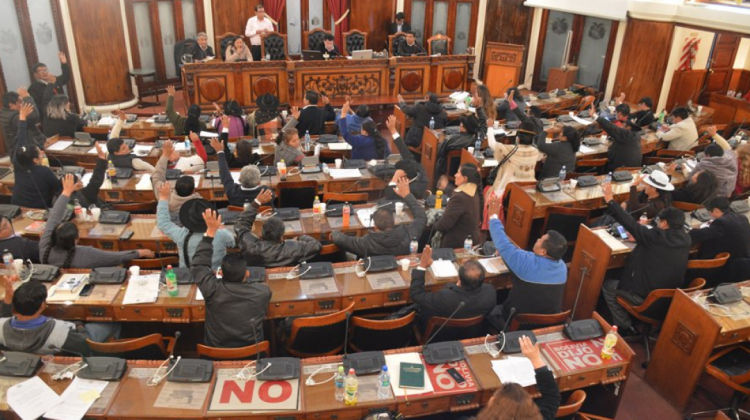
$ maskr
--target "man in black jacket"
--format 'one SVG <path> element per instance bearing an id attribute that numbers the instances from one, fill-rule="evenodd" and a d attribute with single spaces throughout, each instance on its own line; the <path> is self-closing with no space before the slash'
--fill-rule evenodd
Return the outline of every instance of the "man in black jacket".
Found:
<path id="1" fill-rule="evenodd" d="M 750 257 L 750 223 L 745 215 L 736 214 L 730 211 L 730 200 L 726 197 L 717 196 L 710 199 L 706 204 L 706 209 L 710 211 L 713 219 L 707 226 L 699 229 L 692 229 L 689 233 L 693 244 L 701 244 L 699 259 L 712 259 L 722 252 L 727 252 L 731 255 L 729 261 Z"/>
<path id="2" fill-rule="evenodd" d="M 608 162 L 607 167 L 607 171 L 611 171 L 621 167 L 636 167 L 641 166 L 642 161 L 641 142 L 640 135 L 630 129 L 618 127 L 602 116 L 595 120 L 608 135 L 612 142 L 609 147 L 607 154 Z M 627 104 L 621 104 L 616 107 L 617 120 L 627 120 L 631 110 Z M 593 106 L 592 106 L 590 115 L 596 116 Z"/>
<path id="3" fill-rule="evenodd" d="M 396 52 L 394 55 L 399 56 L 405 56 L 426 55 L 424 48 L 420 44 L 416 42 L 416 37 L 414 31 L 410 31 L 406 33 L 405 40 L 400 43 Z"/>
<path id="4" fill-rule="evenodd" d="M 642 303 L 651 291 L 658 289 L 674 289 L 682 286 L 686 270 L 691 243 L 689 235 L 683 229 L 685 220 L 683 211 L 672 207 L 660 211 L 658 226 L 652 229 L 639 223 L 614 200 L 611 183 L 603 183 L 602 187 L 609 211 L 634 239 L 637 244 L 630 256 L 619 280 L 605 280 L 602 290 L 603 297 L 612 314 L 614 323 L 618 326 L 621 335 L 637 335 L 627 311 L 617 303 L 617 297 L 621 296 L 636 305 Z"/>
<path id="5" fill-rule="evenodd" d="M 402 12 L 398 12 L 396 15 L 396 22 L 392 22 L 390 26 L 389 35 L 393 35 L 399 32 L 411 32 L 411 27 L 409 23 L 405 21 L 405 14 Z"/>
<path id="6" fill-rule="evenodd" d="M 41 149 L 44 149 L 46 140 L 45 136 L 39 131 L 38 126 L 40 119 L 40 113 L 36 103 L 25 88 L 20 88 L 15 92 L 5 92 L 2 97 L 3 107 L 0 111 L 0 124 L 2 131 L 7 153 L 11 155 L 15 148 L 19 124 L 19 114 L 21 107 L 25 104 L 30 104 L 33 108 L 32 112 L 26 116 L 27 144 L 35 145 Z"/>
<path id="7" fill-rule="evenodd" d="M 322 108 L 317 106 L 320 96 L 317 92 L 311 91 L 307 91 L 303 101 L 304 107 L 299 113 L 299 117 L 297 121 L 296 128 L 302 138 L 308 130 L 311 135 L 318 135 L 324 133 L 326 121 L 335 121 L 335 111 L 329 102 L 327 97 L 322 96 L 324 107 Z"/>
<path id="8" fill-rule="evenodd" d="M 396 171 L 395 171 L 391 181 L 386 188 L 384 195 L 386 199 L 396 200 L 401 199 L 396 192 L 397 181 L 405 176 L 411 185 L 410 189 L 413 195 L 418 199 L 424 199 L 429 188 L 427 175 L 424 167 L 415 158 L 408 148 L 399 134 L 396 127 L 396 117 L 392 115 L 388 117 L 386 124 L 391 134 L 394 143 L 398 149 L 402 159 L 395 164 Z"/>
<path id="9" fill-rule="evenodd" d="M 49 73 L 46 64 L 40 63 L 35 64 L 32 68 L 35 80 L 31 84 L 28 89 L 29 93 L 36 103 L 40 108 L 40 120 L 44 120 L 46 113 L 46 106 L 50 96 L 45 101 L 45 90 L 48 84 L 54 85 L 53 94 L 57 94 L 64 93 L 64 86 L 69 82 L 71 73 L 70 68 L 67 63 L 67 58 L 63 52 L 59 52 L 58 57 L 60 61 L 62 72 L 61 76 L 55 76 Z"/>
<path id="10" fill-rule="evenodd" d="M 484 282 L 485 270 L 476 260 L 468 261 L 459 268 L 459 281 L 455 284 L 446 285 L 443 289 L 435 292 L 426 292 L 425 287 L 425 278 L 426 270 L 433 264 L 431 246 L 427 245 L 421 255 L 419 266 L 412 271 L 412 278 L 410 286 L 410 297 L 419 307 L 420 321 L 423 331 L 429 319 L 435 316 L 446 318 L 450 316 L 459 306 L 462 301 L 464 305 L 455 315 L 454 319 L 464 319 L 487 315 L 493 310 L 496 304 L 496 292 L 493 286 Z"/>
<path id="11" fill-rule="evenodd" d="M 378 209 L 372 214 L 371 219 L 375 225 L 375 230 L 362 237 L 353 237 L 339 231 L 334 231 L 331 235 L 332 241 L 341 249 L 361 257 L 385 255 L 403 255 L 411 253 L 409 247 L 412 238 L 420 238 L 427 221 L 426 213 L 423 207 L 410 192 L 410 186 L 407 179 L 402 178 L 398 180 L 396 191 L 397 195 L 401 197 L 411 212 L 413 217 L 412 223 L 407 225 L 403 224 L 397 226 L 392 211 L 385 208 Z"/>
<path id="12" fill-rule="evenodd" d="M 637 111 L 629 115 L 629 119 L 635 127 L 641 128 L 650 126 L 650 124 L 654 122 L 655 118 L 654 114 L 651 108 L 653 105 L 651 97 L 644 97 L 639 100 L 637 107 Z"/>
<path id="13" fill-rule="evenodd" d="M 248 265 L 268 267 L 275 267 L 292 266 L 311 259 L 318 255 L 322 246 L 320 242 L 307 235 L 302 235 L 294 240 L 283 240 L 285 229 L 283 221 L 277 217 L 270 217 L 263 225 L 260 239 L 252 232 L 254 223 L 260 206 L 264 205 L 273 199 L 272 191 L 265 189 L 253 201 L 251 206 L 238 217 L 234 225 L 240 247 Z"/>
<path id="14" fill-rule="evenodd" d="M 272 294 L 267 284 L 249 279 L 245 259 L 236 254 L 228 254 L 223 258 L 221 268 L 223 278 L 219 280 L 212 269 L 213 240 L 217 230 L 221 227 L 221 218 L 214 210 L 208 209 L 202 214 L 207 226 L 204 237 L 199 244 L 192 260 L 191 273 L 205 300 L 206 316 L 204 331 L 205 344 L 212 347 L 229 348 L 244 347 L 263 340 L 263 324 Z"/>
<path id="15" fill-rule="evenodd" d="M 342 56 L 334 42 L 334 36 L 329 33 L 325 33 L 323 40 L 324 42 L 320 46 L 319 51 L 323 54 L 325 59 L 325 54 L 327 54 L 328 58 L 332 58 Z"/>
<path id="16" fill-rule="evenodd" d="M 39 263 L 39 250 L 38 241 L 33 241 L 19 235 L 14 229 L 10 220 L 4 216 L 0 216 L 0 250 L 7 250 L 13 255 L 14 259 L 22 259 L 25 261 L 28 259 L 35 263 Z"/>
<path id="17" fill-rule="evenodd" d="M 426 96 L 424 102 L 416 103 L 412 106 L 407 105 L 400 93 L 397 97 L 400 107 L 404 114 L 413 119 L 412 125 L 406 133 L 404 141 L 409 146 L 418 148 L 421 144 L 424 127 L 429 127 L 431 121 L 434 120 L 434 129 L 441 129 L 445 127 L 448 120 L 446 111 L 443 108 L 436 94 L 429 92 Z"/>

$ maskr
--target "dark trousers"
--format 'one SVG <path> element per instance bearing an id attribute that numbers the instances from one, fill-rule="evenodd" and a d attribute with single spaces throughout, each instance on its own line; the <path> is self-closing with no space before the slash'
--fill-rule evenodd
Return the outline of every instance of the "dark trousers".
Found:
<path id="1" fill-rule="evenodd" d="M 617 302 L 617 297 L 619 296 L 623 297 L 634 305 L 642 304 L 645 299 L 629 291 L 616 289 L 619 283 L 619 280 L 605 280 L 605 281 L 602 287 L 602 295 L 612 315 L 614 324 L 622 331 L 633 327 L 629 313 Z"/>
<path id="2" fill-rule="evenodd" d="M 253 59 L 253 61 L 261 61 L 262 58 L 261 53 L 261 46 L 259 45 L 251 45 L 250 49 Z"/>

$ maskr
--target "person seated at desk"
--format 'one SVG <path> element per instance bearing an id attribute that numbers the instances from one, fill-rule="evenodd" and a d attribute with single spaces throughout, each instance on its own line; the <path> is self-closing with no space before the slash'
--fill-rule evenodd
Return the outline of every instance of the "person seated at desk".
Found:
<path id="1" fill-rule="evenodd" d="M 657 227 L 652 229 L 639 223 L 614 200 L 611 183 L 603 183 L 602 188 L 608 209 L 616 221 L 620 223 L 637 244 L 630 255 L 619 279 L 605 279 L 602 289 L 602 295 L 612 315 L 614 324 L 618 326 L 620 335 L 624 337 L 638 334 L 626 310 L 616 302 L 620 295 L 635 305 L 641 304 L 651 291 L 658 289 L 675 289 L 683 285 L 691 243 L 690 237 L 683 229 L 685 219 L 683 211 L 672 207 L 661 210 Z"/>
<path id="2" fill-rule="evenodd" d="M 116 137 L 118 138 L 112 138 L 107 141 L 108 160 L 112 162 L 116 168 L 129 168 L 138 171 L 146 171 L 153 174 L 155 168 L 150 164 L 131 153 L 131 150 L 122 138 Z"/>
<path id="3" fill-rule="evenodd" d="M 644 97 L 639 100 L 637 107 L 637 111 L 629 115 L 629 119 L 633 122 L 633 124 L 639 127 L 648 127 L 655 121 L 655 117 L 653 112 L 651 108 L 653 105 L 651 97 Z"/>
<path id="4" fill-rule="evenodd" d="M 51 207 L 53 197 L 59 193 L 62 187 L 60 181 L 50 168 L 41 164 L 44 154 L 36 145 L 27 145 L 27 117 L 35 110 L 31 103 L 24 103 L 19 112 L 18 131 L 11 157 L 15 174 L 15 185 L 12 192 L 11 203 L 19 206 L 43 209 Z"/>
<path id="5" fill-rule="evenodd" d="M 224 154 L 225 155 L 229 168 L 242 168 L 248 165 L 255 164 L 262 160 L 262 157 L 253 151 L 252 141 L 248 139 L 240 139 L 235 143 L 234 152 Z M 229 147 L 229 129 L 221 129 L 219 136 L 219 140 L 223 145 L 225 150 L 231 150 Z M 221 115 L 222 127 L 229 127 L 231 123 L 230 116 L 226 115 Z"/>
<path id="6" fill-rule="evenodd" d="M 447 114 L 439 100 L 438 96 L 432 92 L 428 92 L 424 99 L 424 102 L 417 102 L 412 106 L 407 105 L 400 93 L 397 97 L 399 106 L 405 115 L 411 117 L 413 121 L 412 125 L 406 133 L 404 141 L 409 147 L 419 147 L 421 144 L 424 127 L 430 127 L 430 122 L 434 120 L 434 129 L 443 129 L 447 124 L 448 119 Z"/>
<path id="7" fill-rule="evenodd" d="M 350 133 L 359 133 L 361 129 L 363 123 L 368 120 L 372 121 L 370 114 L 369 108 L 365 105 L 358 105 L 356 112 L 352 112 L 351 108 L 352 100 L 350 97 L 346 97 L 346 101 L 350 103 L 350 108 L 349 112 L 346 116 L 347 122 L 347 126 Z M 338 126 L 338 122 L 342 117 L 338 113 L 335 120 Z"/>
<path id="8" fill-rule="evenodd" d="M 476 90 L 472 98 L 471 106 L 475 108 L 475 116 L 483 123 L 479 126 L 484 137 L 486 134 L 486 126 L 493 125 L 498 116 L 497 110 L 488 87 L 483 84 L 479 84 L 476 88 Z M 479 117 L 483 114 L 484 118 Z"/>
<path id="9" fill-rule="evenodd" d="M 332 232 L 331 239 L 340 249 L 362 257 L 385 255 L 405 255 L 410 253 L 410 243 L 413 238 L 419 238 L 423 232 L 427 219 L 424 208 L 411 193 L 409 182 L 406 178 L 400 178 L 397 183 L 396 193 L 401 197 L 411 212 L 413 219 L 412 224 L 403 224 L 396 226 L 394 215 L 391 210 L 384 208 L 377 209 L 371 216 L 371 220 L 374 224 L 374 230 L 361 237 L 353 237 L 339 231 Z"/>
<path id="10" fill-rule="evenodd" d="M 672 202 L 676 201 L 681 202 L 697 204 L 704 204 L 710 197 L 714 196 L 718 185 L 717 179 L 713 173 L 708 171 L 702 171 L 694 174 L 691 178 L 689 183 L 681 188 L 671 191 L 671 196 Z M 672 173 L 675 171 L 676 164 L 672 163 L 669 168 L 669 172 Z"/>
<path id="11" fill-rule="evenodd" d="M 212 48 L 208 43 L 208 37 L 205 32 L 201 32 L 197 34 L 196 40 L 197 42 L 192 49 L 192 53 L 194 60 L 198 61 L 202 61 L 207 60 L 210 56 L 212 59 L 215 55 Z"/>
<path id="12" fill-rule="evenodd" d="M 670 192 L 674 191 L 674 186 L 670 181 L 669 176 L 665 173 L 661 171 L 654 171 L 654 173 L 641 175 L 630 185 L 629 196 L 627 201 L 622 203 L 621 207 L 635 219 L 639 219 L 645 213 L 648 219 L 656 218 L 660 212 L 665 209 L 672 206 L 672 198 Z M 638 192 L 638 187 L 641 183 L 645 183 L 644 191 Z"/>
<path id="13" fill-rule="evenodd" d="M 546 136 L 537 136 L 537 147 L 540 152 L 545 154 L 544 164 L 540 173 L 539 179 L 544 179 L 558 177 L 563 166 L 565 167 L 567 172 L 574 172 L 576 164 L 576 154 L 580 147 L 580 132 L 572 126 L 564 126 L 556 142 L 546 142 Z"/>
<path id="14" fill-rule="evenodd" d="M 397 56 L 404 56 L 406 57 L 411 56 L 426 55 L 426 52 L 423 47 L 416 42 L 416 34 L 412 31 L 407 31 L 405 38 L 399 45 L 397 50 L 395 54 Z"/>
<path id="15" fill-rule="evenodd" d="M 410 288 L 409 292 L 411 300 L 418 305 L 420 328 L 423 332 L 430 318 L 437 316 L 447 318 L 457 309 L 462 302 L 466 305 L 455 314 L 454 319 L 464 319 L 488 315 L 496 305 L 496 291 L 494 286 L 485 282 L 485 269 L 477 260 L 470 260 L 464 263 L 459 269 L 459 281 L 455 284 L 449 284 L 435 292 L 427 292 L 425 288 L 426 270 L 433 264 L 431 247 L 427 245 L 422 252 L 418 267 L 412 270 Z"/>
<path id="16" fill-rule="evenodd" d="M 167 207 L 172 220 L 175 220 L 183 204 L 190 200 L 202 198 L 200 194 L 195 191 L 195 179 L 189 175 L 181 175 L 175 182 L 174 190 L 170 194 L 167 203 Z M 167 140 L 162 147 L 162 153 L 157 163 L 151 179 L 155 195 L 159 196 L 162 185 L 169 184 L 166 177 L 166 173 L 169 163 L 170 157 L 177 153 L 171 140 Z"/>
<path id="17" fill-rule="evenodd" d="M 282 131 L 282 135 L 278 137 L 275 149 L 275 164 L 278 164 L 282 159 L 287 167 L 294 166 L 298 166 L 306 155 L 302 150 L 300 145 L 301 143 L 298 131 L 296 128 L 284 128 Z"/>
<path id="18" fill-rule="evenodd" d="M 608 162 L 607 167 L 607 171 L 613 171 L 618 168 L 623 167 L 636 167 L 641 166 L 642 162 L 641 141 L 639 133 L 633 131 L 627 128 L 618 127 L 607 119 L 603 117 L 598 117 L 592 104 L 590 113 L 602 129 L 607 133 L 608 137 L 612 142 L 609 146 L 607 153 Z M 630 113 L 630 107 L 626 104 L 621 104 L 616 106 L 615 112 L 618 120 L 627 118 Z"/>
<path id="19" fill-rule="evenodd" d="M 514 109 L 518 109 L 523 113 L 526 107 L 526 102 L 517 87 L 512 87 L 507 89 L 504 99 L 498 101 L 496 108 L 497 118 L 506 120 L 506 122 L 511 121 L 518 121 L 519 119 L 517 115 L 513 111 Z"/>
<path id="20" fill-rule="evenodd" d="M 228 166 L 226 158 L 223 144 L 215 139 L 211 139 L 211 145 L 216 151 L 218 158 L 220 177 L 222 183 L 224 187 L 229 205 L 236 206 L 243 206 L 247 203 L 251 203 L 258 195 L 262 191 L 268 189 L 268 187 L 260 185 L 261 175 L 258 166 L 254 165 L 248 165 L 242 168 L 239 178 L 239 184 L 235 183 Z"/>
<path id="21" fill-rule="evenodd" d="M 248 281 L 249 272 L 244 258 L 235 253 L 225 255 L 221 262 L 222 279 L 217 279 L 213 267 L 213 258 L 215 236 L 221 231 L 221 216 L 211 209 L 207 209 L 202 215 L 206 226 L 206 232 L 198 244 L 191 267 L 191 274 L 205 300 L 206 314 L 204 333 L 205 345 L 222 348 L 234 348 L 247 346 L 263 340 L 263 324 L 273 292 L 266 283 L 258 281 Z"/>
<path id="22" fill-rule="evenodd" d="M 750 190 L 750 144 L 746 143 L 738 146 L 735 153 L 737 157 L 738 165 L 737 179 L 734 191 L 734 195 L 740 195 Z"/>
<path id="23" fill-rule="evenodd" d="M 433 231 L 441 233 L 442 237 L 439 247 L 455 249 L 463 247 L 464 241 L 469 237 L 473 243 L 478 243 L 481 237 L 479 227 L 481 223 L 481 213 L 482 205 L 481 200 L 482 188 L 481 175 L 477 166 L 471 163 L 464 163 L 455 174 L 455 183 L 456 187 L 442 215 L 433 226 Z"/>
<path id="24" fill-rule="evenodd" d="M 272 200 L 273 196 L 270 190 L 264 190 L 253 200 L 252 205 L 239 216 L 234 225 L 241 252 L 244 256 L 247 264 L 251 266 L 276 267 L 293 266 L 313 258 L 318 255 L 322 247 L 319 241 L 307 235 L 303 235 L 291 240 L 284 240 L 285 224 L 279 217 L 272 217 L 264 222 L 260 239 L 253 232 L 253 227 L 259 208 Z"/>
<path id="25" fill-rule="evenodd" d="M 664 126 L 655 133 L 657 138 L 662 141 L 669 143 L 669 150 L 688 150 L 697 143 L 699 137 L 696 125 L 692 118 L 689 115 L 688 109 L 683 107 L 678 107 L 672 111 L 671 115 L 675 123 L 667 127 Z"/>
<path id="26" fill-rule="evenodd" d="M 394 165 L 396 170 L 393 175 L 392 179 L 385 190 L 385 198 L 391 200 L 396 200 L 400 199 L 396 191 L 397 183 L 399 179 L 406 177 L 411 186 L 412 193 L 417 199 L 422 200 L 427 196 L 428 184 L 428 180 L 425 168 L 417 161 L 404 142 L 398 133 L 396 117 L 392 115 L 387 118 L 386 125 L 390 132 L 394 143 L 398 149 L 402 159 Z"/>
<path id="27" fill-rule="evenodd" d="M 27 123 L 25 127 L 27 131 L 26 136 L 29 145 L 33 145 L 40 149 L 46 148 L 46 137 L 39 131 L 38 126 L 41 116 L 37 105 L 24 87 L 20 87 L 16 92 L 5 92 L 2 97 L 3 107 L 0 111 L 0 122 L 7 152 L 9 153 L 17 148 L 15 147 L 20 123 L 20 112 L 23 106 L 27 104 L 31 107 L 25 118 Z"/>
<path id="28" fill-rule="evenodd" d="M 260 142 L 267 142 L 276 141 L 283 124 L 282 119 L 278 110 L 279 100 L 276 96 L 266 93 L 256 99 L 256 104 L 259 109 L 252 113 L 249 118 L 251 127 L 255 127 L 257 131 L 257 136 Z"/>
<path id="29" fill-rule="evenodd" d="M 729 197 L 735 188 L 737 180 L 738 166 L 738 162 L 737 157 L 729 144 L 721 135 L 717 134 L 715 125 L 708 128 L 708 133 L 712 136 L 714 143 L 708 145 L 704 151 L 705 157 L 701 159 L 688 176 L 691 180 L 694 175 L 701 171 L 708 171 L 713 173 L 716 177 L 718 185 L 715 195 Z"/>
<path id="30" fill-rule="evenodd" d="M 225 62 L 229 63 L 238 62 L 252 62 L 253 58 L 252 54 L 250 50 L 244 42 L 241 36 L 237 36 L 231 44 L 227 49 L 225 53 Z"/>
<path id="31" fill-rule="evenodd" d="M 497 214 L 490 215 L 489 230 L 497 250 L 511 273 L 512 288 L 505 302 L 494 310 L 489 322 L 496 328 L 502 329 L 509 318 L 511 309 L 515 308 L 515 314 L 553 314 L 562 312 L 562 301 L 567 279 L 567 267 L 562 259 L 567 251 L 567 241 L 560 233 L 554 230 L 549 230 L 536 241 L 531 252 L 520 249 L 507 236 L 503 223 L 499 220 Z M 499 197 L 493 197 L 492 200 L 499 201 Z M 490 204 L 499 207 L 499 202 Z"/>
<path id="32" fill-rule="evenodd" d="M 722 252 L 728 252 L 730 256 L 729 261 L 750 257 L 750 223 L 745 215 L 737 214 L 731 211 L 729 198 L 725 197 L 713 197 L 706 204 L 706 209 L 710 212 L 713 219 L 711 222 L 703 224 L 700 229 L 693 229 L 688 232 L 693 245 L 701 243 L 698 259 L 712 259 Z"/>
<path id="33" fill-rule="evenodd" d="M 75 133 L 82 131 L 85 125 L 85 121 L 78 115 L 70 112 L 70 102 L 68 96 L 63 94 L 56 94 L 48 101 L 43 127 L 43 132 L 46 137 L 52 137 L 56 135 L 62 137 L 75 137 Z M 49 90 L 54 85 L 48 85 Z"/>
<path id="34" fill-rule="evenodd" d="M 5 216 L 0 216 L 0 249 L 7 250 L 14 256 L 14 259 L 31 260 L 32 263 L 39 263 L 39 245 L 37 240 L 30 240 L 19 235 L 17 233 L 13 227 L 12 221 Z"/>
<path id="35" fill-rule="evenodd" d="M 405 21 L 405 14 L 402 12 L 398 12 L 396 15 L 396 21 L 391 23 L 389 33 L 389 35 L 393 35 L 399 32 L 403 32 L 407 33 L 411 31 L 411 27 L 409 23 Z"/>
<path id="36" fill-rule="evenodd" d="M 106 342 L 110 337 L 119 338 L 121 327 L 120 323 L 88 323 L 84 324 L 54 319 L 42 315 L 47 308 L 46 301 L 48 294 L 47 289 L 43 283 L 34 280 L 21 284 L 14 292 L 12 283 L 18 278 L 2 276 L 5 292 L 4 298 L 0 305 L 0 345 L 12 351 L 39 354 L 53 354 L 68 352 L 76 354 L 90 355 L 90 349 L 86 342 L 87 338 L 96 342 Z"/>
<path id="37" fill-rule="evenodd" d="M 68 173 L 63 180 L 63 190 L 49 213 L 45 227 L 39 243 L 40 259 L 43 264 L 49 264 L 64 268 L 84 268 L 111 267 L 129 263 L 132 259 L 143 258 L 154 258 L 154 254 L 151 250 L 145 249 L 117 252 L 105 251 L 89 246 L 82 246 L 77 244 L 79 239 L 79 230 L 77 225 L 73 222 L 63 220 L 71 196 L 75 190 L 76 186 L 73 175 Z"/>
<path id="38" fill-rule="evenodd" d="M 177 136 L 185 136 L 192 132 L 195 133 L 199 133 L 207 130 L 206 124 L 202 121 L 200 121 L 201 111 L 199 106 L 195 104 L 189 106 L 186 118 L 174 111 L 174 102 L 175 88 L 172 84 L 166 87 L 167 92 L 166 113 L 167 117 L 174 128 L 174 134 Z"/>
<path id="39" fill-rule="evenodd" d="M 436 163 L 436 170 L 435 174 L 445 178 L 447 183 L 447 178 L 446 174 L 456 168 L 455 159 L 451 168 L 448 167 L 447 155 L 451 151 L 466 149 L 468 147 L 474 146 L 478 133 L 480 133 L 480 120 L 474 115 L 460 116 L 459 133 L 451 135 L 444 141 L 439 144 Z"/>
<path id="40" fill-rule="evenodd" d="M 320 46 L 319 50 L 325 59 L 329 58 L 340 57 L 341 55 L 337 47 L 334 43 L 334 38 L 333 34 L 325 33 L 323 40 L 324 42 Z"/>
<path id="41" fill-rule="evenodd" d="M 99 196 L 100 190 L 105 178 L 108 163 L 106 159 L 106 155 L 99 142 L 96 142 L 95 147 L 98 157 L 94 170 L 88 184 L 84 186 L 82 181 L 77 178 L 74 174 L 74 179 L 76 188 L 71 197 L 70 202 L 75 202 L 76 200 L 81 204 L 82 208 L 86 209 L 93 205 L 102 209 L 108 209 L 112 207 Z"/>
<path id="42" fill-rule="evenodd" d="M 524 336 L 519 339 L 522 354 L 530 360 L 535 371 L 536 387 L 542 397 L 533 400 L 528 392 L 519 384 L 513 383 L 502 384 L 495 392 L 486 405 L 478 414 L 474 420 L 555 420 L 560 403 L 561 396 L 553 371 L 547 366 L 539 348 L 539 344 L 533 344 L 530 338 Z"/>
<path id="43" fill-rule="evenodd" d="M 334 121 L 336 114 L 328 99 L 325 95 L 319 95 L 317 92 L 308 90 L 305 94 L 302 110 L 298 110 L 297 107 L 292 107 L 292 118 L 284 128 L 291 127 L 296 127 L 301 136 L 308 132 L 312 135 L 316 135 L 323 134 L 325 130 L 325 121 Z M 322 99 L 324 106 L 323 108 L 318 107 L 318 102 Z"/>
<path id="44" fill-rule="evenodd" d="M 229 128 L 229 138 L 238 138 L 247 135 L 251 132 L 250 127 L 243 115 L 243 110 L 237 101 L 233 100 L 224 102 L 223 107 L 223 114 L 222 113 L 222 108 L 218 104 L 213 103 L 215 110 L 215 117 L 213 124 L 217 132 L 221 133 L 224 128 Z M 229 124 L 224 123 L 223 116 L 225 115 L 229 116 Z"/>
<path id="45" fill-rule="evenodd" d="M 378 160 L 384 160 L 390 153 L 390 147 L 388 143 L 381 135 L 374 121 L 365 121 L 362 125 L 361 132 L 357 134 L 351 133 L 347 125 L 347 117 L 350 107 L 349 102 L 346 102 L 341 110 L 341 115 L 338 121 L 339 131 L 346 142 L 352 146 L 351 159 Z"/>

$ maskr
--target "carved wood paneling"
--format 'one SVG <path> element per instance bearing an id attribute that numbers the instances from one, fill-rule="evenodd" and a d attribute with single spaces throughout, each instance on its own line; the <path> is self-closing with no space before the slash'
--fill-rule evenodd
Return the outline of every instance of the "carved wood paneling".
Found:
<path id="1" fill-rule="evenodd" d="M 228 32 L 232 32 L 240 34 L 244 34 L 247 21 L 249 18 L 255 15 L 254 9 L 257 4 L 261 4 L 262 0 L 212 0 L 212 7 L 214 30 L 214 34 L 222 34 Z M 285 33 L 285 26 L 283 30 Z"/>
<path id="2" fill-rule="evenodd" d="M 353 73 L 347 72 L 334 73 L 330 72 L 312 73 L 307 73 L 303 75 L 301 79 L 303 91 L 312 90 L 320 92 L 332 98 L 341 97 L 348 95 L 353 96 L 359 96 L 363 95 L 374 96 L 378 95 L 383 85 L 388 82 L 382 79 L 380 71 L 370 71 Z"/>
<path id="3" fill-rule="evenodd" d="M 350 1 L 351 11 L 349 17 L 349 28 L 368 32 L 367 44 L 367 48 L 379 51 L 385 48 L 388 38 L 390 23 L 395 20 L 396 6 L 396 0 L 378 0 L 377 7 L 373 7 L 373 3 L 365 1 Z"/>
<path id="4" fill-rule="evenodd" d="M 403 72 L 400 79 L 400 85 L 401 91 L 404 91 L 408 93 L 414 93 L 419 91 L 422 86 L 424 79 L 424 71 L 421 69 L 416 69 Z"/>

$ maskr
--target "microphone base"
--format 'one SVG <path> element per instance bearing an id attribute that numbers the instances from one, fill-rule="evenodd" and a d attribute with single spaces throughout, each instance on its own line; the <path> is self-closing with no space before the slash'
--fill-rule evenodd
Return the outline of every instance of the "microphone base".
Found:
<path id="1" fill-rule="evenodd" d="M 451 341 L 447 342 L 440 342 L 426 345 L 423 349 L 423 355 L 426 363 L 433 365 L 459 361 L 465 359 L 464 349 L 460 342 L 456 341 Z"/>
<path id="2" fill-rule="evenodd" d="M 118 381 L 123 375 L 127 366 L 125 359 L 113 357 L 89 357 L 84 361 L 88 366 L 77 373 L 77 376 L 83 379 L 110 381 Z"/>
<path id="3" fill-rule="evenodd" d="M 384 365 L 386 364 L 383 352 L 381 351 L 370 351 L 366 352 L 355 353 L 344 356 L 343 362 L 346 373 L 350 368 L 354 369 L 357 375 L 363 375 L 379 373 Z"/>
<path id="4" fill-rule="evenodd" d="M 25 377 L 32 377 L 41 363 L 40 357 L 29 354 L 18 352 L 13 352 L 7 351 L 3 355 L 8 359 L 0 364 L 0 376 Z"/>
<path id="5" fill-rule="evenodd" d="M 192 383 L 202 383 L 209 382 L 213 375 L 213 362 L 209 360 L 197 359 L 188 359 L 182 358 L 168 376 L 167 379 L 169 382 Z M 174 360 L 170 365 L 170 369 L 174 362 Z"/>

